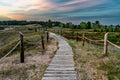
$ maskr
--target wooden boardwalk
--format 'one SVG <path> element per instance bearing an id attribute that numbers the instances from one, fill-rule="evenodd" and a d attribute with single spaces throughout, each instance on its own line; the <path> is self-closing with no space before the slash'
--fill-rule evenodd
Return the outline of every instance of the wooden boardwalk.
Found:
<path id="1" fill-rule="evenodd" d="M 58 40 L 59 44 L 59 48 L 56 53 L 53 59 L 46 70 L 42 79 L 43 80 L 77 80 L 77 75 L 75 70 L 73 58 L 73 54 L 72 49 L 66 41 L 61 37 L 52 33 L 49 33 L 56 38 Z"/>

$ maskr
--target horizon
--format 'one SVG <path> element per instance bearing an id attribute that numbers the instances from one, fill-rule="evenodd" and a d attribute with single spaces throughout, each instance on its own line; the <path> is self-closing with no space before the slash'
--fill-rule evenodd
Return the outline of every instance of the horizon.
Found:
<path id="1" fill-rule="evenodd" d="M 110 25 L 116 25 L 120 24 L 120 5 L 120 1 L 108 0 L 102 0 L 98 1 L 94 0 L 30 0 L 32 1 L 26 0 L 1 0 L 0 3 L 0 20 L 24 20 L 41 21 L 45 21 L 49 20 L 49 19 L 53 21 L 68 22 L 72 22 L 74 24 L 80 24 L 78 23 L 83 22 L 92 21 L 90 22 L 100 21 L 101 24 Z"/>

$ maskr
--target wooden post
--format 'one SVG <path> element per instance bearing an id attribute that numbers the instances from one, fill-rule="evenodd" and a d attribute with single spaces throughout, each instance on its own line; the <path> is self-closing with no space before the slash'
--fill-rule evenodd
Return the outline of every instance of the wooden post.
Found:
<path id="1" fill-rule="evenodd" d="M 20 62 L 23 63 L 24 63 L 24 44 L 23 39 L 24 41 L 23 37 L 23 33 L 21 32 L 19 32 L 20 36 Z"/>
<path id="2" fill-rule="evenodd" d="M 108 37 L 108 33 L 106 33 L 104 37 L 104 53 L 107 57 L 108 55 L 108 41 L 107 43 Z"/>
<path id="3" fill-rule="evenodd" d="M 83 47 L 85 42 L 84 34 L 84 32 L 82 36 L 83 44 L 82 43 Z"/>
<path id="4" fill-rule="evenodd" d="M 47 43 L 49 40 L 49 32 L 47 30 Z"/>
<path id="5" fill-rule="evenodd" d="M 45 49 L 44 42 L 44 38 L 45 37 L 41 36 L 42 47 L 43 51 Z"/>
<path id="6" fill-rule="evenodd" d="M 78 41 L 78 32 L 77 34 L 76 41 Z"/>

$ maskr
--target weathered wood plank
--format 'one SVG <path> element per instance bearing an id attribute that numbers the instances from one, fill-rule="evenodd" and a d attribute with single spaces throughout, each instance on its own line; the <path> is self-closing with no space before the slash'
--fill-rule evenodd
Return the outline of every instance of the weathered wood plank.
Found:
<path id="1" fill-rule="evenodd" d="M 73 58 L 73 54 L 72 49 L 66 41 L 61 37 L 52 33 L 51 34 L 58 40 L 59 44 L 59 48 L 56 53 L 54 57 L 46 70 L 42 79 L 43 80 L 77 80 L 77 75 L 75 70 Z"/>

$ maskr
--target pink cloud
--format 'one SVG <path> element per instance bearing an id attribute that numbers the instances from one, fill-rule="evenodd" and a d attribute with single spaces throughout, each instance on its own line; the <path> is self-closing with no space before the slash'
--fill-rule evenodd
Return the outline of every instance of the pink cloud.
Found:
<path id="1" fill-rule="evenodd" d="M 65 5 L 68 5 L 80 3 L 88 1 L 89 0 L 71 0 L 73 1 L 66 2 Z"/>
<path id="2" fill-rule="evenodd" d="M 68 2 L 60 3 L 56 3 L 52 0 L 17 0 L 19 1 L 13 0 L 5 0 L 5 2 L 9 3 L 10 1 L 10 3 L 12 7 L 10 7 L 14 10 L 13 11 L 11 10 L 3 9 L 7 11 L 4 11 L 5 12 L 3 13 L 1 12 L 2 14 L 3 15 L 9 16 L 5 14 L 8 13 L 10 18 L 15 19 L 36 19 L 33 17 L 31 17 L 37 14 L 39 14 L 39 18 L 40 17 L 41 17 L 40 15 L 46 13 L 59 13 L 72 11 L 80 9 L 83 9 L 97 5 L 98 5 L 104 2 L 106 0 L 99 0 L 101 1 L 95 0 L 72 0 Z M 4 10 L 2 10 L 0 8 L 0 11 L 2 11 Z"/>
<path id="3" fill-rule="evenodd" d="M 50 1 L 46 0 L 20 0 L 22 1 L 18 1 L 18 2 L 13 4 L 14 7 L 17 7 L 21 10 L 30 11 L 28 10 L 37 9 L 42 11 L 46 11 L 52 8 L 52 3 Z"/>
<path id="4" fill-rule="evenodd" d="M 80 9 L 85 9 L 86 8 L 95 6 L 101 4 L 105 2 L 105 0 L 98 1 L 96 0 L 72 0 L 72 1 L 64 3 L 63 5 L 58 5 L 62 7 L 58 7 L 58 10 L 61 11 L 67 12 L 68 11 L 72 11 Z"/>

